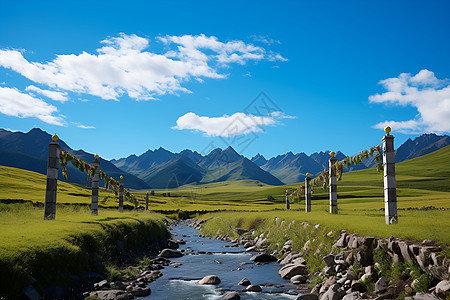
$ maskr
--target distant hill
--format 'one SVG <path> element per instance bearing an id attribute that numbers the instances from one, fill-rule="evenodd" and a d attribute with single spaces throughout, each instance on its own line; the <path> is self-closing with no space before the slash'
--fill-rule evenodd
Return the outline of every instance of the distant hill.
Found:
<path id="1" fill-rule="evenodd" d="M 27 133 L 17 132 L 11 132 L 0 128 L 0 155 L 1 153 L 0 164 L 3 165 L 33 171 L 46 175 L 47 171 L 48 145 L 52 140 L 51 135 L 35 127 Z M 125 182 L 125 186 L 129 188 L 143 189 L 149 187 L 145 182 L 133 175 L 123 171 L 107 160 L 100 158 L 100 169 L 117 180 L 122 175 L 126 178 Z M 85 161 L 91 163 L 94 159 L 94 155 L 81 150 L 72 150 L 63 140 L 59 140 L 60 147 L 61 151 L 66 151 Z M 86 185 L 86 174 L 81 172 L 69 163 L 67 168 L 68 178 L 68 182 L 76 183 Z M 57 179 L 66 181 L 62 176 L 60 167 Z"/>

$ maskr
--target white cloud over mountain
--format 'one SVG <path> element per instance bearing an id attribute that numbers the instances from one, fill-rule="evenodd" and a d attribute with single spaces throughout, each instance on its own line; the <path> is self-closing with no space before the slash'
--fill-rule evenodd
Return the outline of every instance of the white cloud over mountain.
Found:
<path id="1" fill-rule="evenodd" d="M 207 136 L 215 136 L 230 137 L 253 132 L 263 132 L 263 126 L 273 126 L 278 124 L 277 119 L 296 118 L 291 116 L 287 116 L 280 112 L 273 113 L 267 116 L 258 116 L 242 113 L 235 113 L 232 115 L 225 115 L 218 117 L 199 116 L 192 112 L 189 112 L 180 117 L 176 121 L 177 125 L 171 128 L 178 130 L 190 130 L 202 132 Z"/>
<path id="2" fill-rule="evenodd" d="M 385 103 L 389 105 L 399 105 L 403 106 L 410 105 L 417 108 L 418 114 L 415 119 L 403 121 L 386 121 L 376 124 L 374 128 L 383 128 L 389 125 L 393 130 L 405 133 L 438 132 L 436 133 L 450 132 L 450 87 L 448 79 L 441 80 L 437 78 L 433 72 L 424 69 L 413 76 L 408 73 L 402 73 L 397 77 L 385 79 L 378 82 L 388 91 L 384 93 L 369 96 L 369 101 L 373 103 Z"/>
<path id="3" fill-rule="evenodd" d="M 6 115 L 23 118 L 30 117 L 35 117 L 49 124 L 62 126 L 64 123 L 61 117 L 55 115 L 58 111 L 56 107 L 47 103 L 42 100 L 23 93 L 14 88 L 0 87 L 0 112 Z"/>

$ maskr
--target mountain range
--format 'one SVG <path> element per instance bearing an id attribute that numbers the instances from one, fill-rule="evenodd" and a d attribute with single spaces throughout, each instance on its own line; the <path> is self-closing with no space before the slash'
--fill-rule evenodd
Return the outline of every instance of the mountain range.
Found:
<path id="1" fill-rule="evenodd" d="M 154 150 L 149 150 L 138 156 L 133 154 L 127 157 L 108 161 L 100 158 L 101 169 L 111 176 L 117 179 L 122 174 L 125 179 L 125 184 L 127 188 L 144 189 L 154 188 L 156 189 L 173 188 L 186 184 L 199 184 L 232 180 L 252 179 L 271 185 L 289 184 L 303 181 L 307 172 L 315 175 L 328 168 L 329 151 L 322 151 L 308 155 L 302 152 L 295 154 L 290 152 L 267 159 L 260 153 L 249 159 L 239 154 L 231 147 L 224 149 L 217 148 L 204 156 L 195 151 L 185 150 L 175 154 L 161 147 Z M 11 166 L 46 174 L 46 170 L 48 151 L 48 144 L 51 140 L 51 135 L 35 127 L 27 133 L 16 132 L 0 129 L 0 165 Z M 450 144 L 450 139 L 449 135 L 424 134 L 413 140 L 409 139 L 396 150 L 396 163 L 433 152 Z M 81 150 L 73 150 L 64 141 L 60 140 L 61 150 L 66 151 L 87 162 L 94 161 L 94 155 Z M 68 168 L 69 182 L 86 184 L 86 176 L 69 163 Z M 371 156 L 358 166 L 354 166 L 344 171 L 351 171 L 373 167 L 375 163 Z M 335 155 L 340 161 L 347 156 L 339 151 Z M 60 169 L 59 179 L 63 180 Z"/>

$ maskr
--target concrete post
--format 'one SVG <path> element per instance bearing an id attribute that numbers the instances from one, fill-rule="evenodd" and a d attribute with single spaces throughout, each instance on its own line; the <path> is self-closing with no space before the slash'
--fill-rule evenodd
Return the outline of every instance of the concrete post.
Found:
<path id="1" fill-rule="evenodd" d="M 337 160 L 334 156 L 335 154 L 334 152 L 330 152 L 331 157 L 329 160 L 329 189 L 330 209 L 330 213 L 333 214 L 337 214 L 338 210 L 337 201 L 337 186 L 336 169 L 331 167 L 337 162 Z"/>
<path id="2" fill-rule="evenodd" d="M 59 139 L 56 134 L 52 138 L 53 142 L 49 143 L 49 152 L 47 170 L 47 175 L 46 190 L 44 210 L 44 220 L 51 220 L 55 219 L 56 210 L 57 188 L 58 166 L 59 155 L 59 151 L 60 145 L 55 142 Z"/>
<path id="3" fill-rule="evenodd" d="M 149 197 L 149 193 L 146 193 L 146 206 L 145 210 L 148 211 Z"/>
<path id="4" fill-rule="evenodd" d="M 94 215 L 98 215 L 98 205 L 99 185 L 99 169 L 100 163 L 98 160 L 99 155 L 95 155 L 95 159 L 92 163 L 92 167 L 95 168 L 95 172 L 92 176 L 92 193 L 91 210 L 91 214 Z"/>
<path id="5" fill-rule="evenodd" d="M 310 183 L 311 179 L 309 176 L 309 172 L 306 176 L 305 181 L 305 209 L 306 213 L 311 212 L 311 188 Z"/>
<path id="6" fill-rule="evenodd" d="M 391 128 L 386 126 L 385 131 L 387 134 L 382 138 L 383 146 L 383 154 L 384 176 L 384 190 L 385 212 L 385 224 L 394 224 L 398 223 L 397 206 L 396 188 L 395 169 L 395 161 L 394 140 L 394 136 L 390 135 Z"/>
<path id="7" fill-rule="evenodd" d="M 119 212 L 123 213 L 123 207 L 124 191 L 124 187 L 123 176 L 120 176 L 119 187 Z"/>
<path id="8" fill-rule="evenodd" d="M 286 201 L 286 210 L 290 210 L 290 205 L 288 195 L 288 191 L 287 189 L 285 193 Z"/>

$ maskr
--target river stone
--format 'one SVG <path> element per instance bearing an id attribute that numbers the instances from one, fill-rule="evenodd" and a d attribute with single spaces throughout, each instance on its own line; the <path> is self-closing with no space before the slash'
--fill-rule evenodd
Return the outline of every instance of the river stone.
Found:
<path id="1" fill-rule="evenodd" d="M 133 289 L 131 291 L 132 295 L 136 297 L 142 297 L 147 296 L 151 294 L 151 290 L 150 288 L 145 286 L 146 287 L 133 287 Z"/>
<path id="2" fill-rule="evenodd" d="M 317 300 L 319 299 L 317 295 L 313 294 L 302 294 L 304 295 L 300 295 L 297 299 L 298 300 Z"/>
<path id="3" fill-rule="evenodd" d="M 197 284 L 202 285 L 215 285 L 220 283 L 221 281 L 219 277 L 215 275 L 208 275 L 204 277 L 199 281 L 198 280 Z"/>
<path id="4" fill-rule="evenodd" d="M 243 286 L 247 286 L 251 284 L 251 283 L 247 278 L 243 278 L 238 284 Z"/>
<path id="5" fill-rule="evenodd" d="M 292 277 L 291 276 L 290 281 L 294 284 L 301 284 L 306 283 L 307 279 L 308 278 L 304 275 L 296 275 Z"/>
<path id="6" fill-rule="evenodd" d="M 170 240 L 169 239 L 167 246 L 168 248 L 173 249 L 177 249 L 179 248 L 179 244 L 177 242 Z"/>
<path id="7" fill-rule="evenodd" d="M 221 299 L 224 300 L 240 300 L 240 296 L 238 292 L 229 292 Z"/>
<path id="8" fill-rule="evenodd" d="M 288 264 L 281 268 L 278 273 L 284 279 L 288 280 L 294 276 L 297 275 L 305 275 L 306 273 L 306 266 L 302 264 Z"/>
<path id="9" fill-rule="evenodd" d="M 262 288 L 258 285 L 249 285 L 248 287 L 247 285 L 246 291 L 251 292 L 261 292 L 262 290 Z"/>
<path id="10" fill-rule="evenodd" d="M 162 257 L 167 258 L 172 258 L 181 257 L 182 255 L 182 253 L 180 251 L 166 248 L 167 249 L 163 249 L 159 255 Z"/>
<path id="11" fill-rule="evenodd" d="M 130 293 L 120 290 L 107 290 L 105 291 L 98 291 L 92 292 L 91 291 L 90 296 L 96 296 L 101 300 L 129 300 L 134 299 L 134 296 Z"/>
<path id="12" fill-rule="evenodd" d="M 249 259 L 255 262 L 273 262 L 277 261 L 277 258 L 274 256 L 270 254 L 264 252 L 256 255 Z"/>

